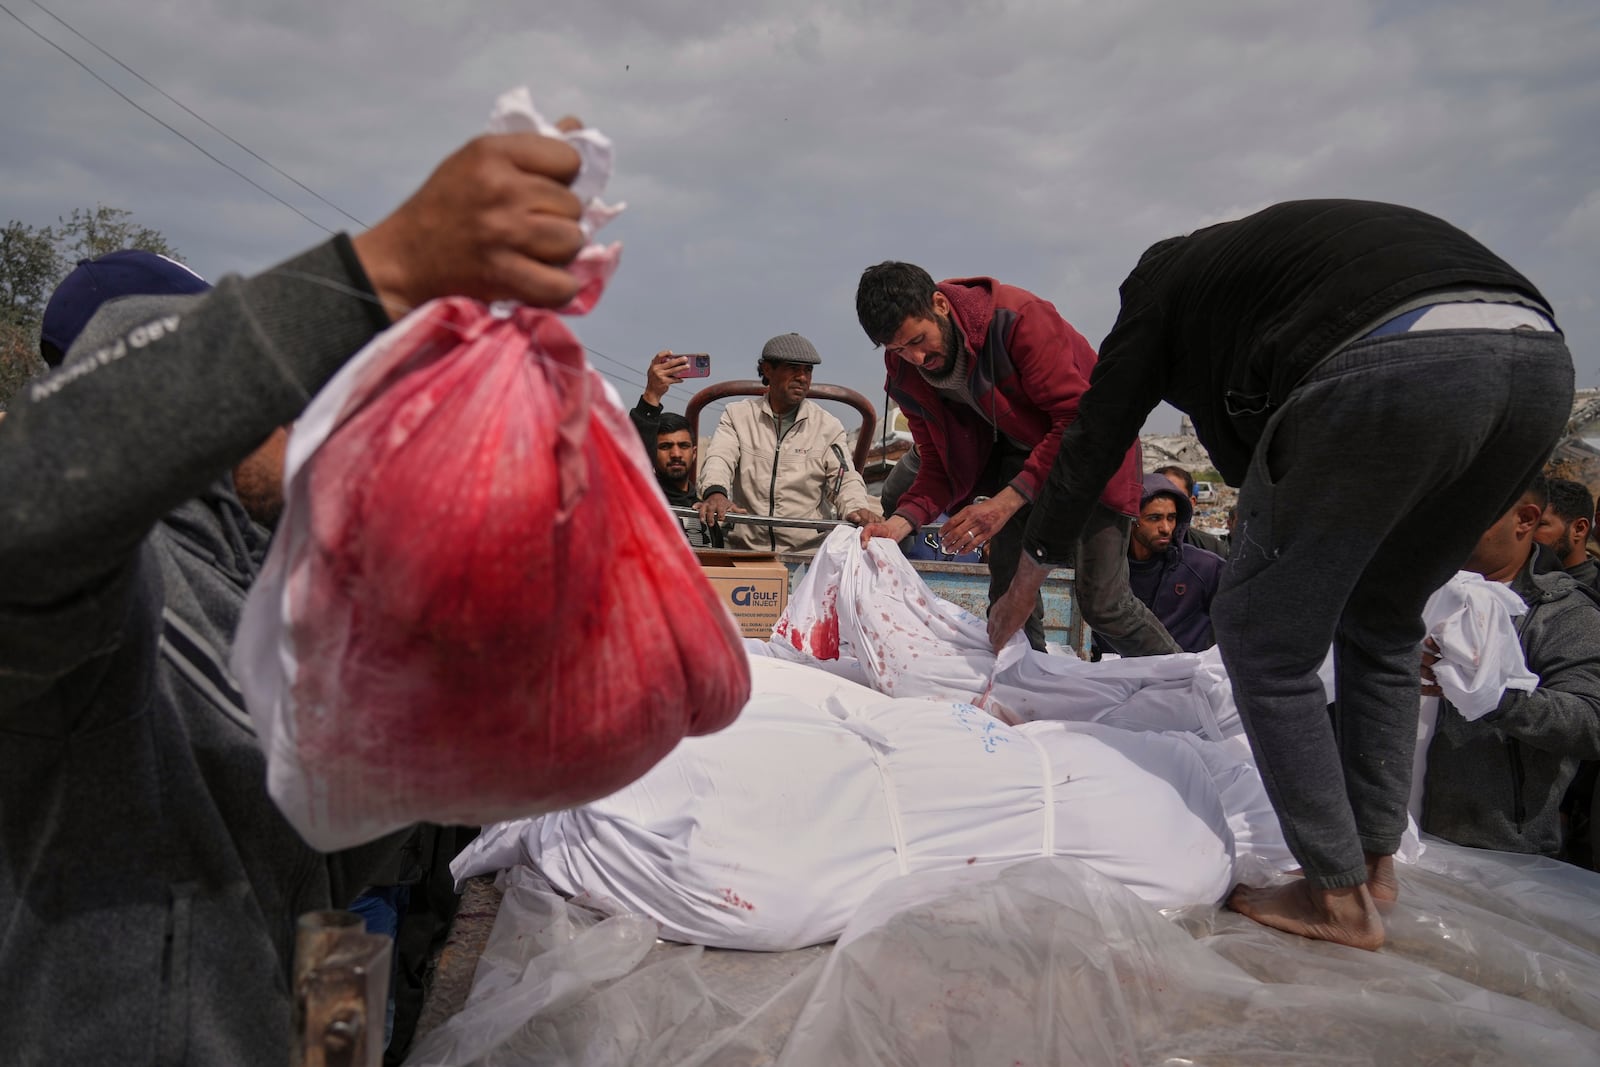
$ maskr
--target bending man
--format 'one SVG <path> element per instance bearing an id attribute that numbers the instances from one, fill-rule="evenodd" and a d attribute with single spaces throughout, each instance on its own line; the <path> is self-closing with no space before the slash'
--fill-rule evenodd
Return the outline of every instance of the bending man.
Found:
<path id="1" fill-rule="evenodd" d="M 1555 445 L 1570 411 L 1574 367 L 1548 304 L 1533 284 L 1465 232 L 1417 210 L 1366 201 L 1290 202 L 1152 246 L 1122 286 L 1122 308 L 1026 533 L 1026 563 L 991 617 L 991 638 L 998 645 L 1023 622 L 1050 564 L 1065 557 L 1149 412 L 1163 399 L 1188 413 L 1222 477 L 1241 488 L 1234 545 L 1212 613 L 1216 636 L 1260 770 L 1304 879 L 1268 889 L 1236 889 L 1228 903 L 1244 914 L 1278 929 L 1375 950 L 1385 938 L 1376 903 L 1397 897 L 1392 858 L 1404 829 L 1421 684 L 1416 670 L 1426 598 L 1462 566 L 1483 530 L 1510 508 Z M 1338 680 L 1332 721 L 1316 671 L 1332 642 Z"/>
<path id="2" fill-rule="evenodd" d="M 857 316 L 870 341 L 885 348 L 886 390 L 906 415 L 920 458 L 918 473 L 888 521 L 867 526 L 862 538 L 889 537 L 898 541 L 944 512 L 953 516 L 941 529 L 946 551 L 965 554 L 988 543 L 991 606 L 1012 581 L 1033 502 L 1056 457 L 1063 430 L 1073 422 L 1095 358 L 1094 349 L 1045 299 L 988 278 L 953 279 L 936 284 L 927 272 L 909 263 L 887 262 L 866 269 L 857 288 Z M 1117 469 L 1072 545 L 1079 610 L 1099 637 L 1125 656 L 1177 653 L 1180 648 L 1129 588 L 1126 551 L 1142 488 L 1137 440 L 1125 443 Z M 1042 610 L 1035 590 L 1025 632 L 1034 649 L 1045 650 Z"/>

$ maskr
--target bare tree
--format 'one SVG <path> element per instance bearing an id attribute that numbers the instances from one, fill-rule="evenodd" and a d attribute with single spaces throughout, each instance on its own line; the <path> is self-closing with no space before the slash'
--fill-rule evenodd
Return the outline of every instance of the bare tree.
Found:
<path id="1" fill-rule="evenodd" d="M 91 210 L 80 208 L 59 219 L 54 234 L 58 251 L 71 266 L 82 259 L 91 258 L 119 249 L 137 248 L 178 259 L 176 251 L 159 231 L 134 223 L 130 212 L 101 204 Z"/>

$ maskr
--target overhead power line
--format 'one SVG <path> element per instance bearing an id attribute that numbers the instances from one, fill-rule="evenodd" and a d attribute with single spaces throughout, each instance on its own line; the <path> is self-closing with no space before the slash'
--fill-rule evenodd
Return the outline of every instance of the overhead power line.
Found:
<path id="1" fill-rule="evenodd" d="M 331 234 L 333 231 L 236 168 L 216 156 L 189 137 L 144 107 L 91 68 L 76 56 L 29 24 L 7 6 L 0 2 L 0 9 L 41 40 L 55 49 L 130 105 L 187 143 L 208 158 L 323 231 Z"/>
<path id="2" fill-rule="evenodd" d="M 370 228 L 370 224 L 354 216 L 329 199 L 323 196 L 226 132 L 165 91 L 113 54 L 88 37 L 37 0 L 32 0 L 34 5 L 55 21 L 150 88 L 216 133 L 282 177 L 363 229 Z"/>
<path id="3" fill-rule="evenodd" d="M 646 384 L 643 379 L 639 377 L 639 371 L 634 367 L 601 353 L 585 344 L 584 349 L 590 354 L 621 368 L 629 374 L 629 384 L 642 387 Z"/>
<path id="4" fill-rule="evenodd" d="M 38 1 L 30 0 L 39 10 L 151 89 L 217 134 L 311 196 L 363 229 L 371 226 L 277 166 L 167 92 Z M 126 102 L 211 160 L 326 233 L 335 232 L 214 154 L 130 97 L 58 43 L 36 29 L 3 3 L 0 9 L 31 33 L 59 52 Z M 584 344 L 585 351 L 627 372 L 626 376 L 597 367 L 597 371 L 619 384 L 644 387 L 636 369 Z"/>

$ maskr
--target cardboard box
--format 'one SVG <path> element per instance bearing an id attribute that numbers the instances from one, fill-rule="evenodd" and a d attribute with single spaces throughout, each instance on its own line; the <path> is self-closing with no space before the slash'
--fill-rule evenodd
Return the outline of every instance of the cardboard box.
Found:
<path id="1" fill-rule="evenodd" d="M 736 620 L 744 637 L 766 640 L 785 609 L 788 597 L 789 575 L 787 568 L 772 555 L 728 552 L 715 550 L 697 550 L 696 555 L 710 584 Z"/>

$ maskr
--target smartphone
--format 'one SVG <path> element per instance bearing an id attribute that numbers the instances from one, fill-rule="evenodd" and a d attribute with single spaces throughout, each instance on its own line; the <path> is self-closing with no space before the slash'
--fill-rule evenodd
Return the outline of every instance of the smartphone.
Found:
<path id="1" fill-rule="evenodd" d="M 710 377 L 710 355 L 705 353 L 675 353 L 675 355 L 683 355 L 688 361 L 686 368 L 680 373 L 679 378 L 699 378 Z"/>

